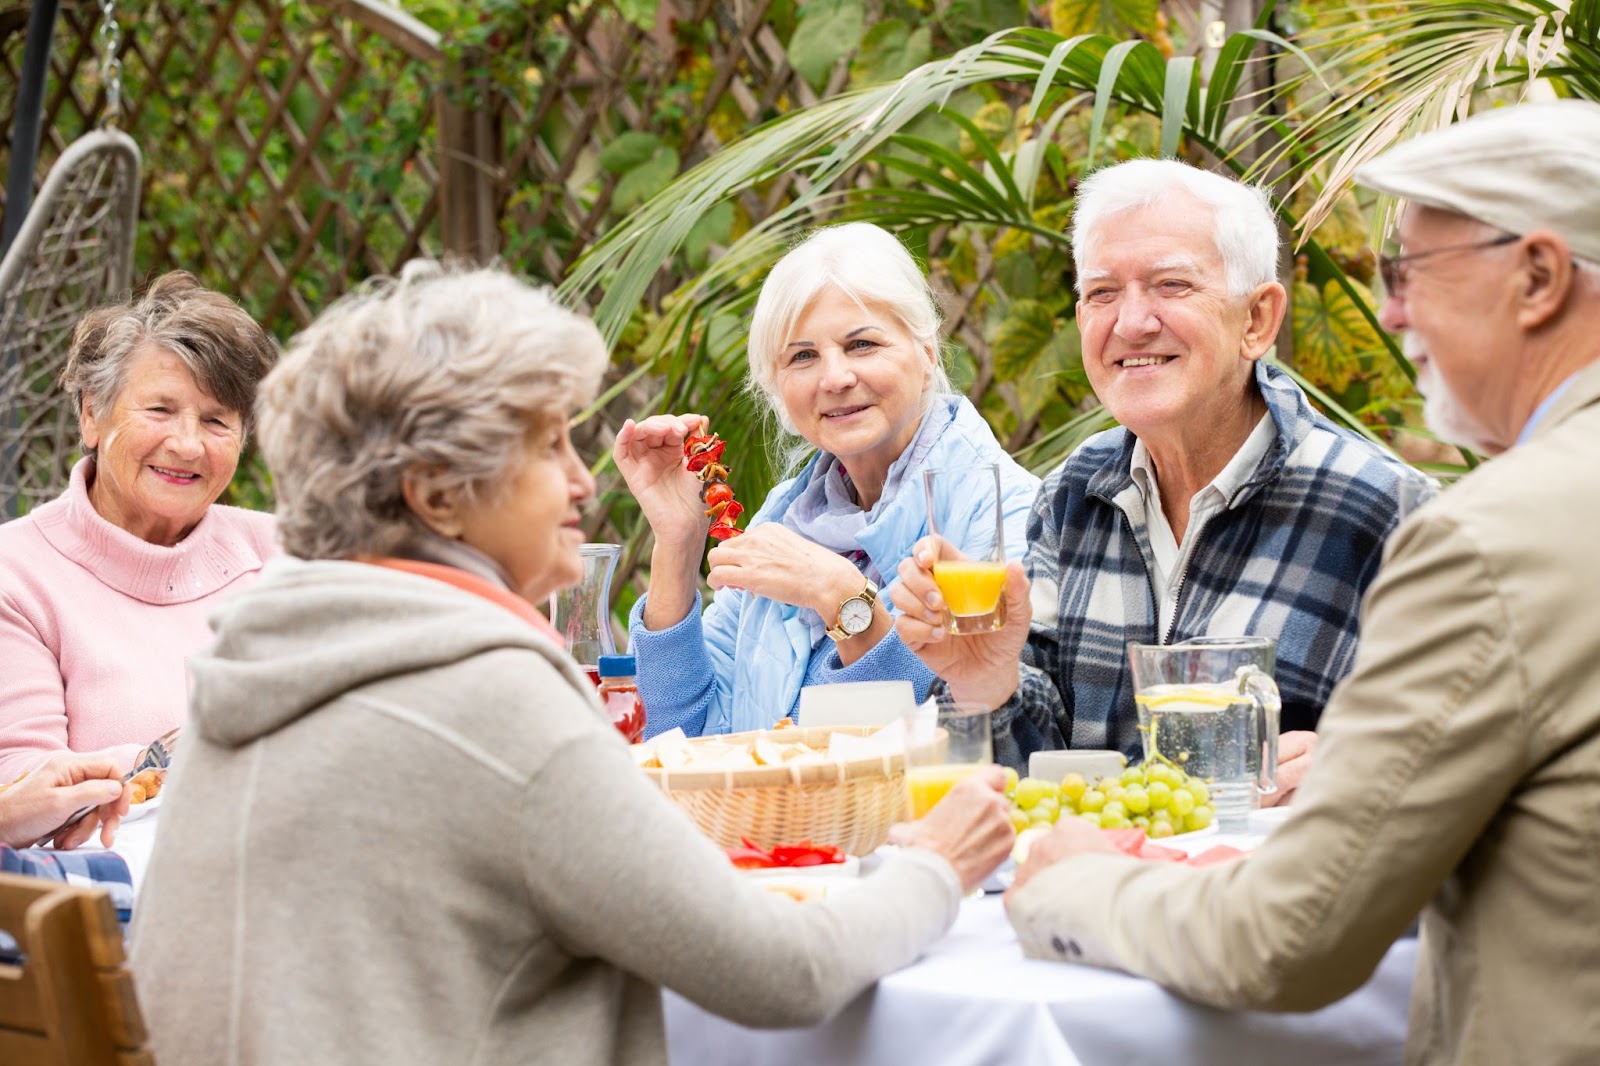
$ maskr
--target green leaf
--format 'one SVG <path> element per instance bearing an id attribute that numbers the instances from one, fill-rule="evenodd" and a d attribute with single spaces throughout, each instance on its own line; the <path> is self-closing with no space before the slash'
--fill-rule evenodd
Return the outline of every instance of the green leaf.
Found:
<path id="1" fill-rule="evenodd" d="M 788 60 L 793 69 L 815 88 L 820 89 L 838 60 L 853 51 L 861 41 L 865 23 L 864 10 L 859 0 L 810 0 L 801 7 L 798 25 L 788 47 Z"/>
<path id="2" fill-rule="evenodd" d="M 1134 33 L 1149 36 L 1158 31 L 1159 0 L 1052 0 L 1049 6 L 1051 26 L 1056 33 L 1066 36 L 1083 33 L 1102 33 L 1119 36 Z"/>
<path id="3" fill-rule="evenodd" d="M 994 264 L 994 280 L 1013 301 L 1024 298 L 1035 299 L 1039 296 L 1039 274 L 1030 250 L 1019 250 L 997 258 Z"/>
<path id="4" fill-rule="evenodd" d="M 734 206 L 731 201 L 724 201 L 700 217 L 685 239 L 683 248 L 685 256 L 692 269 L 704 269 L 710 246 L 725 244 L 731 235 L 735 216 Z"/>
<path id="5" fill-rule="evenodd" d="M 1196 77 L 1196 61 L 1194 57 L 1175 57 L 1168 61 L 1162 107 L 1160 153 L 1163 158 L 1176 158 L 1180 140 L 1192 107 L 1198 107 L 1198 81 Z"/>
<path id="6" fill-rule="evenodd" d="M 1369 225 L 1358 204 L 1353 189 L 1328 202 L 1326 211 L 1321 221 L 1310 235 L 1326 250 L 1348 256 L 1358 253 L 1366 246 L 1369 229 Z M 1304 217 L 1314 201 L 1320 197 L 1320 190 L 1309 183 L 1303 185 L 1292 202 L 1291 209 L 1297 216 Z"/>
<path id="7" fill-rule="evenodd" d="M 643 30 L 652 30 L 656 23 L 658 0 L 614 0 L 616 8 L 627 20 Z"/>
<path id="8" fill-rule="evenodd" d="M 1000 379 L 1016 379 L 1031 371 L 1039 356 L 1054 338 L 1058 327 L 1055 317 L 1042 302 L 1032 299 L 1017 299 L 1010 302 L 1006 315 L 997 328 L 991 344 L 995 373 Z"/>
<path id="9" fill-rule="evenodd" d="M 667 186 L 677 176 L 679 159 L 676 151 L 669 146 L 661 145 L 654 150 L 646 161 L 631 169 L 619 180 L 613 193 L 612 210 L 618 213 L 624 212 L 650 198 Z"/>
<path id="10" fill-rule="evenodd" d="M 874 25 L 866 34 L 851 67 L 851 85 L 859 86 L 895 80 L 927 61 L 931 51 L 931 32 L 927 25 L 912 31 L 903 20 L 889 19 Z"/>
<path id="11" fill-rule="evenodd" d="M 1105 119 L 1110 105 L 1115 96 L 1115 89 L 1125 61 L 1143 42 L 1134 39 L 1117 43 L 1108 51 L 1099 71 L 1089 144 L 1085 168 L 1086 172 L 1093 169 L 1096 157 L 1104 131 Z"/>
<path id="12" fill-rule="evenodd" d="M 1029 5 L 1019 0 L 953 0 L 944 11 L 941 21 L 948 39 L 959 41 L 982 37 L 1004 28 L 1027 25 L 1029 21 Z"/>
<path id="13" fill-rule="evenodd" d="M 1384 350 L 1384 343 L 1347 291 L 1335 281 L 1329 281 L 1320 291 L 1312 284 L 1303 281 L 1294 286 L 1294 349 L 1296 365 L 1305 375 L 1335 392 L 1341 392 L 1353 382 L 1361 369 L 1363 357 Z M 1360 285 L 1353 284 L 1370 302 L 1370 297 Z"/>
<path id="14" fill-rule="evenodd" d="M 600 166 L 607 172 L 621 174 L 633 169 L 648 161 L 662 143 L 661 138 L 654 134 L 642 131 L 628 131 L 608 143 L 599 156 Z"/>

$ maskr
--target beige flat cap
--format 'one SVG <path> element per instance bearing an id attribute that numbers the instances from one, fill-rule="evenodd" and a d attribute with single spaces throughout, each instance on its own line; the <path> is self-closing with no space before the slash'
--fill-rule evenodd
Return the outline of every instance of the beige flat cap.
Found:
<path id="1" fill-rule="evenodd" d="M 1499 108 L 1403 142 L 1356 171 L 1355 180 L 1361 185 L 1416 203 L 1462 214 L 1519 235 L 1543 228 L 1563 237 L 1575 255 L 1600 262 L 1600 104 L 1571 99 Z"/>

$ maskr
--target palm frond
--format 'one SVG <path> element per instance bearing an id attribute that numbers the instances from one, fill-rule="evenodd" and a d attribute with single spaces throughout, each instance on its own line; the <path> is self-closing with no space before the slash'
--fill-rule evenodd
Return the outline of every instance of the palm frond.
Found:
<path id="1" fill-rule="evenodd" d="M 1600 0 L 1571 0 L 1570 6 L 1545 0 L 1433 0 L 1404 6 L 1363 4 L 1343 10 L 1352 20 L 1308 35 L 1300 43 L 1324 72 L 1333 71 L 1326 91 L 1301 104 L 1294 116 L 1296 137 L 1263 155 L 1251 172 L 1264 174 L 1285 163 L 1287 151 L 1312 145 L 1300 163 L 1297 184 L 1320 179 L 1323 190 L 1300 220 L 1303 235 L 1319 226 L 1358 168 L 1401 140 L 1448 124 L 1469 111 L 1474 92 L 1488 86 L 1510 87 L 1525 94 L 1541 78 L 1556 79 L 1580 96 L 1600 100 Z M 1380 229 L 1389 228 L 1391 206 L 1383 216 Z"/>
<path id="2" fill-rule="evenodd" d="M 653 280 L 684 241 L 697 218 L 729 196 L 789 171 L 803 174 L 807 186 L 769 220 L 781 225 L 809 215 L 839 181 L 918 117 L 944 104 L 954 92 L 977 85 L 999 82 L 1034 86 L 1027 113 L 1034 116 L 1086 91 L 1163 116 L 1181 114 L 1189 135 L 1219 158 L 1229 155 L 1218 116 L 1227 109 L 1196 89 L 1192 78 L 1169 75 L 1168 65 L 1150 45 L 1096 36 L 1066 39 L 1042 29 L 1018 28 L 1000 32 L 945 59 L 928 62 L 896 82 L 844 94 L 769 122 L 692 168 L 605 236 L 582 257 L 562 286 L 563 295 L 575 302 L 604 287 L 594 318 L 608 340 L 614 342 Z M 1027 201 L 1001 158 L 986 151 L 991 192 L 962 179 L 963 190 L 1024 215 Z M 1269 40 L 1288 50 L 1297 47 L 1274 34 L 1251 30 L 1229 42 L 1225 73 L 1236 70 L 1256 43 Z M 1098 103 L 1091 138 L 1101 137 L 1107 112 Z"/>
<path id="3" fill-rule="evenodd" d="M 1014 458 L 1021 464 L 1036 473 L 1042 475 L 1057 466 L 1074 450 L 1092 435 L 1114 427 L 1117 423 L 1102 405 L 1096 405 L 1048 431 L 1029 444 L 1016 451 Z"/>

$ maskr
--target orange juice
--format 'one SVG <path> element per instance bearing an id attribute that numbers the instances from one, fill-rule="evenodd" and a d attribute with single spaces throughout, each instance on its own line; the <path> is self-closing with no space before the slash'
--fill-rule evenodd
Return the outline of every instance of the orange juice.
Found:
<path id="1" fill-rule="evenodd" d="M 948 764 L 914 767 L 908 770 L 907 779 L 910 792 L 914 818 L 922 818 L 960 781 L 983 768 L 986 764 Z"/>
<path id="2" fill-rule="evenodd" d="M 952 614 L 958 616 L 971 616 L 986 615 L 995 611 L 999 603 L 1005 579 L 1005 563 L 968 560 L 935 561 L 933 571 L 935 580 Z"/>

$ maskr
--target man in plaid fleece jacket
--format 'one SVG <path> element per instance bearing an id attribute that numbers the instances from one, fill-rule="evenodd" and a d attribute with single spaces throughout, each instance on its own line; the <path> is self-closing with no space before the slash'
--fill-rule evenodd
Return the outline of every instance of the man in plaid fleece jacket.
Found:
<path id="1" fill-rule="evenodd" d="M 1270 449 L 1206 524 L 1181 572 L 1168 580 L 1177 611 L 1162 627 L 1149 576 L 1150 535 L 1142 495 L 1130 467 L 1136 439 L 1124 428 L 1113 429 L 1086 442 L 1045 480 L 1029 520 L 1027 566 L 1034 612 L 1016 692 L 997 710 L 994 727 L 997 760 L 1024 768 L 1030 751 L 1057 748 L 1111 748 L 1141 758 L 1127 643 L 1171 643 L 1198 636 L 1261 635 L 1277 639 L 1276 679 L 1283 697 L 1282 730 L 1311 730 L 1332 689 L 1354 664 L 1360 599 L 1378 569 L 1382 545 L 1396 521 L 1400 482 L 1426 480 L 1402 462 L 1321 417 L 1284 373 L 1258 362 L 1255 379 L 1276 431 Z"/>
<path id="2" fill-rule="evenodd" d="M 1318 415 L 1288 376 L 1261 361 L 1275 341 L 1288 298 L 1276 278 L 1279 235 L 1264 192 L 1171 160 L 1136 160 L 1097 172 L 1079 188 L 1074 227 L 1084 367 L 1097 395 L 1122 426 L 1088 440 L 1045 480 L 1030 518 L 1025 566 L 1013 565 L 1006 588 L 1007 625 L 991 635 L 948 638 L 926 541 L 900 567 L 898 631 L 956 698 L 995 706 L 995 756 L 1021 771 L 1033 750 L 1065 747 L 1118 749 L 1135 758 L 1141 754 L 1126 645 L 1245 634 L 1275 638 L 1284 731 L 1312 730 L 1332 688 L 1353 666 L 1361 596 L 1377 570 L 1383 542 L 1398 520 L 1401 494 L 1426 495 L 1429 481 L 1384 450 Z M 1280 753 L 1303 758 L 1284 790 L 1290 792 L 1310 753 L 1307 733 Z"/>

